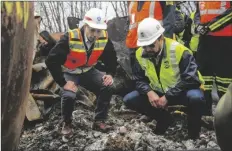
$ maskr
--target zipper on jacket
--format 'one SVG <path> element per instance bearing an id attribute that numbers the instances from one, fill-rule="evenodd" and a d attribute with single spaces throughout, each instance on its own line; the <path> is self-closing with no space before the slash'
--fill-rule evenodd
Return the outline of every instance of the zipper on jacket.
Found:
<path id="1" fill-rule="evenodd" d="M 87 57 L 86 62 L 86 66 L 88 64 L 89 58 L 90 58 L 95 47 L 95 43 L 93 43 L 89 50 L 84 51 L 86 52 L 86 59 Z M 91 47 L 93 47 L 92 51 L 91 48 Z"/>
<path id="2" fill-rule="evenodd" d="M 161 88 L 163 92 L 164 94 L 165 92 L 161 83 L 160 78 L 158 75 L 158 79 L 160 86 L 161 84 Z"/>
<path id="3" fill-rule="evenodd" d="M 153 64 L 155 68 L 158 80 L 160 85 L 161 85 L 161 90 L 162 88 L 163 93 L 165 93 L 161 82 L 160 79 L 160 74 L 161 70 L 162 60 L 159 60 L 159 64 L 157 65 L 160 65 L 159 72 L 157 71 L 158 69 L 157 68 L 156 61 L 152 59 L 151 60 L 151 61 Z"/>

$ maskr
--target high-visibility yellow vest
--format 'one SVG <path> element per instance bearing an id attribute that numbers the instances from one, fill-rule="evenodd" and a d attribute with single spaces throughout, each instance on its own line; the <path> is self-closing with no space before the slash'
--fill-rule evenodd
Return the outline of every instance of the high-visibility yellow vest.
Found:
<path id="1" fill-rule="evenodd" d="M 175 87 L 176 84 L 181 80 L 180 75 L 179 63 L 182 57 L 184 51 L 187 50 L 192 54 L 192 52 L 187 48 L 174 40 L 167 38 L 165 38 L 165 43 L 166 47 L 165 52 L 166 56 L 162 58 L 162 60 L 160 70 L 160 78 L 158 78 L 154 65 L 150 60 L 146 58 L 142 58 L 143 49 L 141 46 L 136 52 L 136 57 L 141 67 L 145 72 L 145 75 L 149 78 L 150 84 L 150 86 L 152 89 L 161 93 L 165 93 L 171 88 Z M 199 71 L 197 71 L 198 73 L 198 77 L 201 83 L 204 84 L 204 81 Z"/>

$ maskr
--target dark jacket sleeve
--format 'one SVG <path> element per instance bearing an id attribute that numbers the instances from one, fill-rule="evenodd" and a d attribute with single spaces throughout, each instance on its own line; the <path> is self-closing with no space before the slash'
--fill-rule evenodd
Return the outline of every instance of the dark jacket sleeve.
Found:
<path id="1" fill-rule="evenodd" d="M 200 24 L 200 15 L 199 6 L 199 2 L 196 2 L 196 12 L 194 16 L 194 24 L 196 25 Z"/>
<path id="2" fill-rule="evenodd" d="M 185 23 L 184 18 L 181 14 L 181 12 L 176 9 L 176 5 L 174 4 L 167 4 L 170 3 L 166 1 L 162 1 L 160 2 L 163 14 L 163 26 L 165 29 L 164 35 L 169 38 L 173 38 L 173 34 L 176 33 L 183 31 L 185 27 Z"/>
<path id="3" fill-rule="evenodd" d="M 180 72 L 180 78 L 181 78 L 180 82 L 176 84 L 176 86 L 168 90 L 165 95 L 168 101 L 173 100 L 174 100 L 182 93 L 187 90 L 193 89 L 197 89 L 199 88 L 201 84 L 199 79 L 198 77 L 197 68 L 198 68 L 194 58 L 188 51 L 187 49 L 185 52 L 184 52 L 179 64 Z"/>
<path id="4" fill-rule="evenodd" d="M 132 71 L 135 77 L 136 89 L 140 94 L 148 94 L 146 93 L 152 90 L 149 84 L 149 79 L 145 76 L 145 72 L 141 67 L 136 58 L 135 64 L 133 66 Z"/>
<path id="5" fill-rule="evenodd" d="M 45 61 L 46 65 L 57 84 L 61 87 L 63 87 L 66 83 L 66 81 L 63 75 L 62 68 L 61 66 L 65 63 L 67 56 L 69 52 L 69 37 L 68 33 L 65 33 L 57 43 L 51 50 L 46 60 Z"/>
<path id="6" fill-rule="evenodd" d="M 103 53 L 99 59 L 100 60 L 104 63 L 106 72 L 106 74 L 110 74 L 110 75 L 114 76 L 116 72 L 117 63 L 117 59 L 116 52 L 114 48 L 114 46 L 111 40 L 109 38 L 108 41 L 103 52 Z"/>

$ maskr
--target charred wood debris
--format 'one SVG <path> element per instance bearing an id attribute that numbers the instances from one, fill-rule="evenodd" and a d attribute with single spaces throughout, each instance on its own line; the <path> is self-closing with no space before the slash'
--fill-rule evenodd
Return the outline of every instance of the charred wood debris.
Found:
<path id="1" fill-rule="evenodd" d="M 169 107 L 169 110 L 176 119 L 175 124 L 170 127 L 164 136 L 157 136 L 152 132 L 156 125 L 156 121 L 129 109 L 123 104 L 122 97 L 126 94 L 133 90 L 133 86 L 130 80 L 131 72 L 128 50 L 124 44 L 127 17 L 109 21 L 110 26 L 108 30 L 109 36 L 113 41 L 114 46 L 117 53 L 118 61 L 117 71 L 114 82 L 116 93 L 111 100 L 111 107 L 109 113 L 109 123 L 115 126 L 115 130 L 107 134 L 91 130 L 91 126 L 96 96 L 91 92 L 80 86 L 81 94 L 76 100 L 75 109 L 73 113 L 73 125 L 74 133 L 71 138 L 65 138 L 61 136 L 60 131 L 61 127 L 60 118 L 61 111 L 60 102 L 61 101 L 60 88 L 53 79 L 44 62 L 49 52 L 50 47 L 55 44 L 56 40 L 46 31 L 40 33 L 41 37 L 51 44 L 46 50 L 42 50 L 38 47 L 33 63 L 32 70 L 32 74 L 30 92 L 26 109 L 26 116 L 20 141 L 19 150 L 39 150 L 43 151 L 48 150 L 68 150 L 77 151 L 82 150 L 86 151 L 93 150 L 134 150 L 138 151 L 147 150 L 151 151 L 156 150 L 211 150 L 209 151 L 219 150 L 216 140 L 215 134 L 213 130 L 213 117 L 205 117 L 202 121 L 203 126 L 200 138 L 196 140 L 188 140 L 187 135 L 185 107 L 181 106 L 177 106 Z M 69 27 L 75 28 L 76 22 L 73 18 L 69 18 Z M 103 70 L 104 66 L 99 62 L 96 68 Z M 118 34 L 120 36 L 115 36 L 114 32 Z M 117 31 L 123 31 L 121 33 Z"/>

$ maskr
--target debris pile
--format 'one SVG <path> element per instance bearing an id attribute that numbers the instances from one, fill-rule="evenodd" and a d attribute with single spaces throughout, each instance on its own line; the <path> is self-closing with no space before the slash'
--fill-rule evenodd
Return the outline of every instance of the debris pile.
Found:
<path id="1" fill-rule="evenodd" d="M 196 140 L 189 140 L 187 137 L 187 124 L 186 115 L 181 112 L 175 112 L 179 107 L 172 109 L 171 112 L 175 119 L 175 123 L 168 129 L 164 136 L 155 135 L 153 132 L 156 126 L 156 121 L 126 108 L 123 103 L 122 96 L 131 91 L 129 76 L 127 71 L 130 70 L 129 64 L 128 53 L 127 51 L 120 42 L 114 42 L 114 45 L 117 52 L 119 64 L 117 70 L 115 87 L 117 94 L 112 97 L 110 110 L 109 111 L 108 122 L 114 129 L 108 133 L 104 133 L 92 130 L 91 127 L 93 120 L 94 109 L 96 96 L 81 86 L 81 96 L 76 100 L 72 123 L 73 135 L 68 138 L 63 137 L 60 133 L 61 129 L 61 122 L 60 117 L 61 113 L 60 96 L 60 89 L 51 76 L 44 63 L 46 56 L 42 57 L 40 56 L 35 58 L 32 73 L 30 95 L 28 101 L 26 118 L 20 140 L 19 151 L 36 151 L 34 150 L 45 151 L 81 151 L 102 150 L 106 151 L 127 150 L 143 151 L 144 150 L 150 151 L 159 150 L 196 150 L 200 149 L 219 150 L 219 147 L 216 143 L 216 136 L 212 128 L 212 118 L 207 120 L 211 122 L 205 123 L 205 127 L 202 128 L 200 138 Z"/>
<path id="2" fill-rule="evenodd" d="M 202 149 L 219 150 L 219 147 L 216 143 L 216 139 L 214 131 L 203 128 L 199 139 L 195 140 L 191 140 L 187 139 L 187 130 L 186 115 L 176 114 L 172 114 L 176 120 L 174 124 L 169 128 L 164 136 L 159 136 L 154 134 L 153 131 L 156 125 L 156 121 L 128 109 L 122 103 L 121 97 L 114 95 L 111 102 L 111 107 L 109 112 L 108 123 L 114 127 L 114 129 L 108 133 L 102 133 L 91 129 L 91 125 L 93 121 L 94 108 L 76 101 L 75 110 L 73 113 L 73 121 L 72 126 L 74 130 L 73 135 L 69 138 L 64 139 L 60 133 L 61 128 L 60 117 L 61 110 L 60 109 L 60 104 L 58 101 L 55 105 L 47 120 L 45 120 L 41 123 L 37 123 L 25 125 L 21 136 L 19 150 L 23 151 L 26 150 L 30 151 L 34 150 L 49 151 L 58 151 L 56 150 L 64 151 L 66 150 L 73 151 L 107 150 L 111 151 L 118 150 L 134 150 L 138 151 L 147 150 L 153 151 L 154 150 L 187 150 Z"/>

